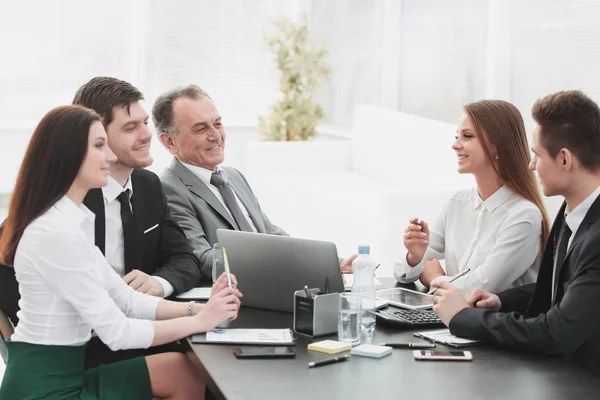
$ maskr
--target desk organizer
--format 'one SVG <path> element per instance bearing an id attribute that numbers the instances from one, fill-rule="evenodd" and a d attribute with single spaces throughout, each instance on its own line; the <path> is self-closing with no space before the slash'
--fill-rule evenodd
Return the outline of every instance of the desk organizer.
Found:
<path id="1" fill-rule="evenodd" d="M 304 290 L 299 290 L 294 293 L 293 328 L 296 333 L 313 337 L 337 333 L 338 325 L 339 297 L 339 293 L 315 294 L 320 292 L 318 289 L 310 289 L 312 297 L 308 299 Z"/>

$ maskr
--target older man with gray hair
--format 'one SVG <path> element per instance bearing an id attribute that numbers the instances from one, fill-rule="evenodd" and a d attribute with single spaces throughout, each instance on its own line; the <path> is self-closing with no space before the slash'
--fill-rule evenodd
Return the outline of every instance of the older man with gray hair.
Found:
<path id="1" fill-rule="evenodd" d="M 219 166 L 223 162 L 226 136 L 221 117 L 209 95 L 196 85 L 189 85 L 166 92 L 159 96 L 153 105 L 152 116 L 161 142 L 174 157 L 169 167 L 162 172 L 161 179 L 171 210 L 172 217 L 179 223 L 201 264 L 202 276 L 203 280 L 210 280 L 212 268 L 212 247 L 217 240 L 216 230 L 221 228 L 280 235 L 287 235 L 285 231 L 273 224 L 262 210 L 258 201 L 246 179 L 237 169 Z"/>

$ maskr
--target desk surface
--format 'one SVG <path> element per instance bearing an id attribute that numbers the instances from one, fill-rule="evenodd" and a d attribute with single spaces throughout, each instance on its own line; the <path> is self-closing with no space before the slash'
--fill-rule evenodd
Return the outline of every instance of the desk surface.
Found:
<path id="1" fill-rule="evenodd" d="M 591 399 L 600 396 L 600 379 L 580 370 L 563 359 L 531 355 L 485 346 L 468 347 L 475 359 L 471 362 L 415 361 L 410 350 L 394 350 L 392 354 L 379 360 L 353 356 L 349 361 L 312 369 L 308 369 L 308 362 L 332 357 L 330 355 L 307 351 L 307 345 L 314 340 L 300 336 L 295 347 L 297 356 L 291 359 L 239 360 L 233 356 L 232 349 L 240 346 L 226 345 L 194 344 L 192 349 L 200 361 L 201 371 L 211 391 L 219 399 L 282 399 L 286 400 L 299 399 L 383 399 L 410 396 L 421 399 L 461 399 L 472 398 L 476 395 L 488 399 L 522 398 L 529 399 Z M 238 318 L 230 327 L 259 328 L 292 328 L 292 314 L 247 308 L 243 308 Z M 416 342 L 422 341 L 412 336 L 413 330 L 398 330 L 378 323 L 372 343 L 389 341 Z M 337 338 L 333 335 L 316 339 Z M 438 345 L 438 349 L 443 350 L 444 346 Z"/>

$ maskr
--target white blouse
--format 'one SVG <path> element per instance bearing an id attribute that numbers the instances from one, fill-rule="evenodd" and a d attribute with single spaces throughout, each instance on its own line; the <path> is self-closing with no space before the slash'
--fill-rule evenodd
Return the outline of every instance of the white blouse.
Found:
<path id="1" fill-rule="evenodd" d="M 19 321 L 11 340 L 46 345 L 81 345 L 90 340 L 92 329 L 106 345 L 113 350 L 150 347 L 154 337 L 153 323 L 160 298 L 138 293 L 124 283 L 117 273 L 112 269 L 94 243 L 94 214 L 83 205 L 77 206 L 65 195 L 47 211 L 27 226 L 17 248 L 14 265 L 21 295 Z"/>
<path id="2" fill-rule="evenodd" d="M 541 239 L 542 215 L 538 208 L 532 203 L 503 186 L 485 201 L 480 198 L 476 188 L 463 190 L 455 194 L 448 202 L 435 222 L 430 228 L 429 246 L 421 262 L 412 268 L 406 261 L 406 254 L 395 264 L 394 275 L 400 283 L 410 283 L 418 279 L 423 270 L 424 262 L 436 258 L 445 261 L 446 276 L 435 278 L 432 283 L 442 279 L 447 280 L 469 267 L 470 271 L 452 283 L 464 292 L 471 288 L 481 288 L 494 293 L 536 281 L 541 259 Z"/>

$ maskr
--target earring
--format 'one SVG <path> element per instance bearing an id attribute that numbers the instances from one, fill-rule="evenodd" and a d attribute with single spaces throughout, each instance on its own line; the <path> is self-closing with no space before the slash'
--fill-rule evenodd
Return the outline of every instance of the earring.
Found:
<path id="1" fill-rule="evenodd" d="M 498 155 L 495 155 L 495 159 L 498 160 L 499 159 Z"/>

